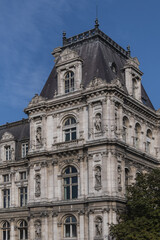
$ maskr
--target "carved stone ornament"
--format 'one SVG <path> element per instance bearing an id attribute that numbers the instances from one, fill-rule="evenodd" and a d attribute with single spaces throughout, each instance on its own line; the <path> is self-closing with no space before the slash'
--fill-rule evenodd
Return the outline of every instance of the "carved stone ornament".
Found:
<path id="1" fill-rule="evenodd" d="M 122 88 L 122 85 L 119 79 L 120 78 L 117 78 L 113 80 L 112 83 L 113 84 L 114 84 L 120 88 Z"/>
<path id="2" fill-rule="evenodd" d="M 35 182 L 35 195 L 36 197 L 40 197 L 41 193 L 41 179 L 40 175 L 36 175 Z"/>
<path id="3" fill-rule="evenodd" d="M 5 132 L 2 136 L 1 140 L 4 141 L 9 140 L 13 140 L 14 138 L 14 137 L 11 133 L 7 132 Z"/>
<path id="4" fill-rule="evenodd" d="M 78 54 L 76 54 L 78 53 L 68 48 L 67 48 L 60 54 L 59 59 L 56 64 L 56 65 L 60 65 L 70 61 L 72 60 L 72 62 L 74 58 L 75 62 L 77 60 L 81 60 Z"/>
<path id="5" fill-rule="evenodd" d="M 41 240 L 41 222 L 40 221 L 36 221 L 34 225 L 35 227 L 35 240 Z"/>
<path id="6" fill-rule="evenodd" d="M 29 106 L 32 105 L 36 104 L 40 102 L 45 101 L 45 98 L 41 96 L 38 95 L 38 94 L 34 94 L 36 95 L 34 96 L 29 104 Z"/>
<path id="7" fill-rule="evenodd" d="M 105 85 L 105 83 L 101 78 L 97 78 L 95 77 L 89 84 L 87 88 L 91 88 L 90 87 L 94 88 L 99 87 Z"/>

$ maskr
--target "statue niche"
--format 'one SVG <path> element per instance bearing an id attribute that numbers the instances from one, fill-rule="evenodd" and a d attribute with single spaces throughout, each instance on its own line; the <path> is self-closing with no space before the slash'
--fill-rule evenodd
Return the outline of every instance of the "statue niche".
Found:
<path id="1" fill-rule="evenodd" d="M 41 240 L 41 222 L 40 221 L 36 221 L 34 225 L 35 225 L 35 240 Z"/>
<path id="2" fill-rule="evenodd" d="M 97 113 L 95 117 L 95 124 L 94 122 L 95 129 L 97 132 L 101 132 L 102 130 L 102 118 L 100 113 Z"/>
<path id="3" fill-rule="evenodd" d="M 37 127 L 36 134 L 36 138 L 37 144 L 41 144 L 42 142 L 42 131 L 41 127 Z"/>
<path id="4" fill-rule="evenodd" d="M 101 177 L 101 167 L 97 166 L 95 169 L 95 188 L 96 190 L 100 190 L 102 186 Z"/>
<path id="5" fill-rule="evenodd" d="M 41 179 L 40 175 L 36 175 L 35 180 L 35 195 L 36 197 L 40 197 L 41 193 Z"/>
<path id="6" fill-rule="evenodd" d="M 101 217 L 97 217 L 95 221 L 95 239 L 101 239 L 102 235 L 102 230 L 103 232 L 102 225 L 102 218 Z"/>

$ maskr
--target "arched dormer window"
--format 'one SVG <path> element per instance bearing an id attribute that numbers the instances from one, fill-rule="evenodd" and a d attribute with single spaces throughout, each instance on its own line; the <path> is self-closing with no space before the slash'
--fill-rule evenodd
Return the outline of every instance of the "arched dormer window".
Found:
<path id="1" fill-rule="evenodd" d="M 65 200 L 76 199 L 78 196 L 78 174 L 77 169 L 73 166 L 70 166 L 66 167 L 63 173 L 63 182 L 64 194 L 64 198 Z"/>
<path id="2" fill-rule="evenodd" d="M 68 216 L 64 221 L 64 239 L 77 239 L 77 221 L 75 217 L 73 216 Z"/>
<path id="3" fill-rule="evenodd" d="M 70 117 L 66 119 L 63 126 L 64 136 L 65 141 L 69 141 L 76 140 L 77 136 L 76 131 L 76 121 L 74 117 Z"/>
<path id="4" fill-rule="evenodd" d="M 135 128 L 135 132 L 134 145 L 136 148 L 139 148 L 140 140 L 141 127 L 139 123 L 136 123 Z"/>
<path id="5" fill-rule="evenodd" d="M 149 129 L 148 128 L 146 135 L 146 152 L 149 153 L 150 153 L 151 143 L 152 135 L 152 131 Z"/>
<path id="6" fill-rule="evenodd" d="M 129 121 L 127 117 L 125 115 L 123 118 L 123 135 L 122 135 L 124 142 L 126 142 L 128 133 Z"/>
<path id="7" fill-rule="evenodd" d="M 10 240 L 10 225 L 6 220 L 3 224 L 2 228 L 3 234 L 3 240 Z"/>
<path id="8" fill-rule="evenodd" d="M 111 62 L 111 69 L 113 72 L 113 73 L 117 74 L 117 67 L 114 61 L 112 64 Z"/>
<path id="9" fill-rule="evenodd" d="M 73 71 L 68 71 L 65 75 L 65 80 L 64 78 L 65 86 L 65 93 L 73 92 L 74 90 L 74 75 Z"/>
<path id="10" fill-rule="evenodd" d="M 24 220 L 23 219 L 20 223 L 18 229 L 19 227 L 19 239 L 22 240 L 27 240 L 28 238 L 28 225 L 26 221 Z"/>

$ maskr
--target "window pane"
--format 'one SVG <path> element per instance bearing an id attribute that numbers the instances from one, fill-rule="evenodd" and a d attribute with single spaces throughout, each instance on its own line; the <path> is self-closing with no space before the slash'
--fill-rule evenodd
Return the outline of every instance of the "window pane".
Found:
<path id="1" fill-rule="evenodd" d="M 73 199 L 77 198 L 78 194 L 78 186 L 72 186 L 72 199 Z"/>
<path id="2" fill-rule="evenodd" d="M 70 187 L 68 186 L 69 187 L 65 187 L 64 190 L 64 198 L 67 200 L 71 199 L 70 198 Z"/>
<path id="3" fill-rule="evenodd" d="M 70 141 L 70 133 L 67 133 L 67 129 L 65 132 L 65 141 Z"/>
<path id="4" fill-rule="evenodd" d="M 70 178 L 64 178 L 64 184 L 69 184 L 70 182 Z"/>
<path id="5" fill-rule="evenodd" d="M 75 177 L 72 177 L 72 183 L 77 183 L 77 176 L 73 176 Z"/>
<path id="6" fill-rule="evenodd" d="M 71 124 L 75 124 L 76 122 L 76 121 L 72 116 L 71 120 Z"/>
<path id="7" fill-rule="evenodd" d="M 65 228 L 66 231 L 64 232 L 66 233 L 65 236 L 66 237 L 70 237 L 70 225 L 66 225 Z"/>
<path id="8" fill-rule="evenodd" d="M 76 237 L 77 235 L 77 233 L 76 224 L 73 224 L 72 227 L 72 237 Z"/>
<path id="9" fill-rule="evenodd" d="M 75 140 L 76 138 L 76 130 L 73 132 L 72 130 L 72 140 Z"/>
<path id="10" fill-rule="evenodd" d="M 70 170 L 69 166 L 65 171 L 66 174 L 69 174 Z"/>
<path id="11" fill-rule="evenodd" d="M 74 167 L 72 167 L 72 173 L 77 173 L 77 169 Z"/>

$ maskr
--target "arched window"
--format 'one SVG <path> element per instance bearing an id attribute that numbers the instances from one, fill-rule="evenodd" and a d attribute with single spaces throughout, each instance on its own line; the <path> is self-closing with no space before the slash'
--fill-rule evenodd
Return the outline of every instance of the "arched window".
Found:
<path id="1" fill-rule="evenodd" d="M 19 239 L 22 240 L 27 240 L 28 238 L 28 225 L 26 221 L 24 220 L 22 220 L 19 225 Z"/>
<path id="2" fill-rule="evenodd" d="M 152 134 L 151 130 L 149 129 L 148 128 L 146 135 L 146 152 L 150 153 L 151 144 Z"/>
<path id="3" fill-rule="evenodd" d="M 65 93 L 73 92 L 74 90 L 74 73 L 72 71 L 68 71 L 65 75 Z"/>
<path id="4" fill-rule="evenodd" d="M 141 127 L 139 123 L 136 123 L 135 128 L 135 132 L 134 145 L 136 148 L 139 148 L 140 139 Z"/>
<path id="5" fill-rule="evenodd" d="M 77 138 L 76 133 L 76 122 L 75 118 L 71 117 L 70 117 L 66 119 L 63 127 L 65 141 L 69 141 L 74 140 Z"/>
<path id="6" fill-rule="evenodd" d="M 78 175 L 77 170 L 76 168 L 72 166 L 68 166 L 65 170 L 63 174 L 63 182 L 64 194 L 64 198 L 65 200 L 76 199 L 78 196 Z"/>
<path id="7" fill-rule="evenodd" d="M 111 65 L 112 72 L 113 71 L 116 75 L 117 71 L 117 67 L 114 61 Z"/>
<path id="8" fill-rule="evenodd" d="M 122 136 L 124 141 L 126 142 L 128 133 L 129 120 L 128 119 L 125 115 L 123 118 L 123 135 Z"/>
<path id="9" fill-rule="evenodd" d="M 10 240 L 10 225 L 6 220 L 3 224 L 2 230 L 3 232 L 3 240 Z"/>
<path id="10" fill-rule="evenodd" d="M 64 237 L 67 238 L 71 239 L 72 238 L 76 238 L 77 236 L 77 221 L 75 217 L 73 216 L 69 216 L 65 219 L 64 224 Z"/>

